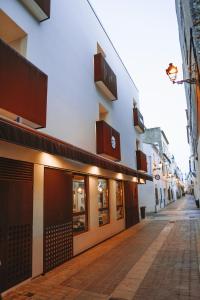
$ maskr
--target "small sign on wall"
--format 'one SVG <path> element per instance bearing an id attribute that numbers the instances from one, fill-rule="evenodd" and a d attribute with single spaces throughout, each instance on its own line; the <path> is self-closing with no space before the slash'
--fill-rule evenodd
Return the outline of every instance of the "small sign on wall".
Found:
<path id="1" fill-rule="evenodd" d="M 160 175 L 156 174 L 155 177 L 156 180 L 160 180 Z"/>

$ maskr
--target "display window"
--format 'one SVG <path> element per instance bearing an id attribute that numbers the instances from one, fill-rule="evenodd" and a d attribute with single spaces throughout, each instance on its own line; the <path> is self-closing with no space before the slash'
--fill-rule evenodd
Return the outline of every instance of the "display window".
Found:
<path id="1" fill-rule="evenodd" d="M 124 204 L 123 195 L 123 182 L 121 181 L 116 181 L 116 206 L 117 216 L 117 220 L 124 218 L 124 206 L 123 202 Z"/>
<path id="2" fill-rule="evenodd" d="M 74 234 L 78 234 L 84 232 L 88 230 L 88 222 L 87 201 L 87 177 L 82 175 L 78 175 L 74 174 L 73 177 L 73 232 Z"/>
<path id="3" fill-rule="evenodd" d="M 98 200 L 99 218 L 99 226 L 102 226 L 107 224 L 110 222 L 109 207 L 109 187 L 108 180 L 103 178 L 98 178 Z"/>

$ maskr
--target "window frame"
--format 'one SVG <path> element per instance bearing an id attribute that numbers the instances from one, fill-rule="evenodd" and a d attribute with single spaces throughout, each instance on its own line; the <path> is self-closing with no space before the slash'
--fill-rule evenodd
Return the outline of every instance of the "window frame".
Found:
<path id="1" fill-rule="evenodd" d="M 88 206 L 89 196 L 88 198 L 89 192 L 89 179 L 87 175 L 79 173 L 73 173 L 72 176 L 72 192 L 74 192 L 73 185 L 74 177 L 76 176 L 80 176 L 84 178 L 84 187 L 85 187 L 84 191 L 85 193 L 84 197 L 85 201 L 85 211 L 73 212 L 73 198 L 72 201 L 72 222 L 74 225 L 74 217 L 81 216 L 85 216 L 85 231 L 75 232 L 73 228 L 73 236 L 76 236 L 83 233 L 87 232 L 89 230 L 88 217 Z"/>
<path id="2" fill-rule="evenodd" d="M 124 219 L 124 188 L 123 181 L 121 180 L 115 180 L 116 182 L 116 193 L 117 191 L 117 183 L 120 183 L 121 184 L 122 196 L 122 204 L 118 205 L 117 204 L 117 196 L 116 199 L 116 213 L 118 210 L 118 208 L 122 208 L 123 212 L 123 216 L 121 217 L 117 217 L 116 215 L 116 220 L 119 220 Z"/>
<path id="3" fill-rule="evenodd" d="M 110 224 L 110 188 L 109 179 L 104 177 L 97 177 L 97 183 L 98 181 L 97 188 L 98 195 L 99 197 L 99 193 L 100 193 L 98 189 L 99 180 L 101 180 L 101 179 L 106 181 L 107 183 L 107 202 L 108 204 L 106 208 L 105 207 L 99 208 L 99 205 L 98 198 L 97 196 L 98 212 L 98 219 L 99 217 L 99 212 L 107 211 L 108 213 L 108 222 L 104 224 L 101 224 L 99 223 L 99 227 L 100 227 Z M 99 218 L 98 221 L 99 222 Z"/>

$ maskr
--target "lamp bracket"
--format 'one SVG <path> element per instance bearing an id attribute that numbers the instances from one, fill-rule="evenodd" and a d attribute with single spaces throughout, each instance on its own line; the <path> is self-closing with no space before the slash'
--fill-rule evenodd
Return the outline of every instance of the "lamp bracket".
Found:
<path id="1" fill-rule="evenodd" d="M 178 81 L 173 81 L 173 85 L 174 83 L 181 84 L 185 83 L 192 84 L 196 84 L 197 82 L 198 81 L 194 78 L 190 78 L 192 79 L 185 79 Z"/>

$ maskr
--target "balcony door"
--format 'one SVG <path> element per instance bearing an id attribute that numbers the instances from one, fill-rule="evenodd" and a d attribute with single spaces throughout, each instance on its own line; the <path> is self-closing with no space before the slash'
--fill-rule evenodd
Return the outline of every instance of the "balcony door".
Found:
<path id="1" fill-rule="evenodd" d="M 128 181 L 125 181 L 124 184 L 124 188 L 125 206 L 125 216 L 126 228 L 128 228 L 138 223 L 139 221 L 138 202 L 138 196 L 137 183 L 132 182 Z"/>
<path id="2" fill-rule="evenodd" d="M 51 168 L 45 168 L 44 187 L 44 273 L 52 269 L 70 259 L 73 255 L 73 226 L 72 218 L 73 220 L 72 209 L 72 174 L 69 174 L 62 170 L 55 169 Z"/>
<path id="3" fill-rule="evenodd" d="M 33 165 L 29 163 L 12 160 L 10 159 L 0 158 L 0 292 L 4 291 L 32 276 L 32 230 L 33 208 Z"/>

